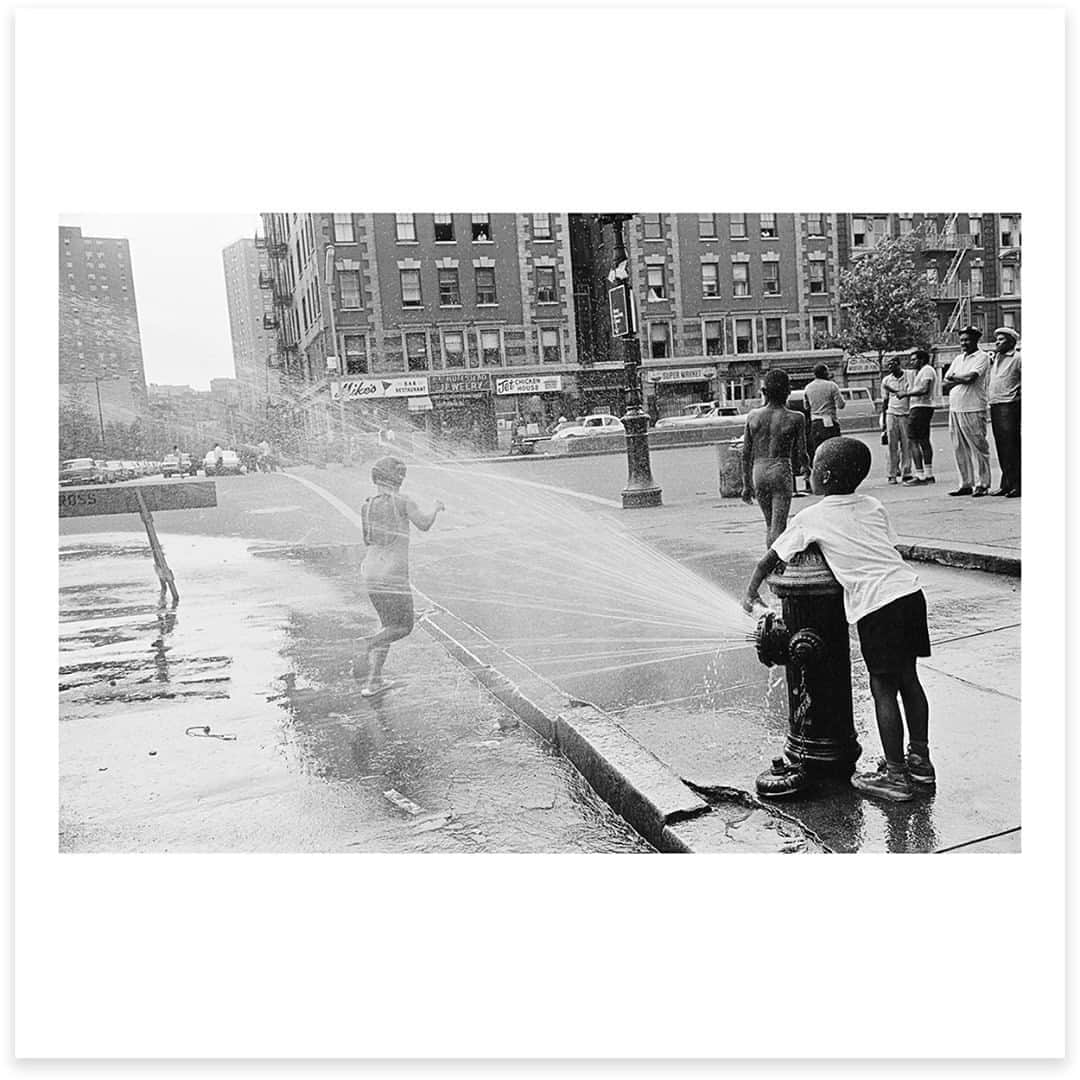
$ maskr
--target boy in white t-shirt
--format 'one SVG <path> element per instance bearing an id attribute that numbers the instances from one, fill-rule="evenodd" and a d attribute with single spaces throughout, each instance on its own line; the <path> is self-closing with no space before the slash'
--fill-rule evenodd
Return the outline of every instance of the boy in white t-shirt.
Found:
<path id="1" fill-rule="evenodd" d="M 742 605 L 748 613 L 760 601 L 759 588 L 769 573 L 815 542 L 842 588 L 848 622 L 857 626 L 862 653 L 867 667 L 885 759 L 877 772 L 853 775 L 851 784 L 864 794 L 892 801 L 909 801 L 915 793 L 911 782 L 932 786 L 936 779 L 928 748 L 929 705 L 916 671 L 916 657 L 930 655 L 926 605 L 917 575 L 904 563 L 895 548 L 896 539 L 885 509 L 879 500 L 855 492 L 871 469 L 871 451 L 858 440 L 839 436 L 822 444 L 815 454 L 811 478 L 814 493 L 825 496 L 819 503 L 797 514 L 757 565 Z M 904 754 L 904 719 L 910 741 Z M 903 702 L 903 719 L 897 699 Z"/>

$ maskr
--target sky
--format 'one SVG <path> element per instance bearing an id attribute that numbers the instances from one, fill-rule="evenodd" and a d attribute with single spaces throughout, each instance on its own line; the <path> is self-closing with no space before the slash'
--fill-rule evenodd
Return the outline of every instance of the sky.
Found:
<path id="1" fill-rule="evenodd" d="M 132 270 L 147 383 L 186 384 L 207 391 L 211 377 L 235 377 L 224 276 L 223 249 L 241 237 L 253 237 L 259 226 L 258 213 L 242 214 L 125 215 L 79 214 L 61 215 L 59 224 L 80 227 L 84 236 L 128 239 L 130 246 Z"/>

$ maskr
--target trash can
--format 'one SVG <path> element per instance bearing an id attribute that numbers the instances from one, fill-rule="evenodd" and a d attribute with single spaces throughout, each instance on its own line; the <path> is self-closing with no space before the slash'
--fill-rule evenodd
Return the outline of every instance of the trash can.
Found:
<path id="1" fill-rule="evenodd" d="M 720 442 L 717 447 L 718 455 L 718 491 L 721 498 L 739 498 L 742 492 L 742 437 L 737 439 Z"/>

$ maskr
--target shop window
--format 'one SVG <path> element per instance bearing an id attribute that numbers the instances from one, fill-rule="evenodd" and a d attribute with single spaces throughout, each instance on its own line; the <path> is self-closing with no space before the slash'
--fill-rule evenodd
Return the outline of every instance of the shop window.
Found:
<path id="1" fill-rule="evenodd" d="M 495 305 L 497 302 L 495 272 L 494 268 L 476 267 L 475 271 L 476 301 L 478 305 Z"/>
<path id="2" fill-rule="evenodd" d="M 532 223 L 533 237 L 534 241 L 548 241 L 553 238 L 552 229 L 551 214 L 532 214 Z"/>
<path id="3" fill-rule="evenodd" d="M 671 356 L 670 324 L 664 322 L 651 323 L 649 332 L 650 342 L 650 355 L 654 358 L 666 358 Z"/>
<path id="4" fill-rule="evenodd" d="M 751 319 L 734 319 L 734 328 L 735 350 L 737 354 L 753 353 L 754 349 L 753 336 L 753 324 Z"/>
<path id="5" fill-rule="evenodd" d="M 502 363 L 501 340 L 500 332 L 496 330 L 480 330 L 480 340 L 481 358 L 484 366 L 498 366 Z"/>
<path id="6" fill-rule="evenodd" d="M 396 233 L 396 238 L 398 242 L 416 242 L 416 236 L 415 215 L 410 213 L 399 213 L 395 215 Z"/>
<path id="7" fill-rule="evenodd" d="M 486 214 L 472 214 L 472 238 L 473 242 L 491 242 L 491 234 L 490 215 Z"/>
<path id="8" fill-rule="evenodd" d="M 438 271 L 439 301 L 440 307 L 461 307 L 461 301 L 458 268 L 443 268 Z"/>
<path id="9" fill-rule="evenodd" d="M 746 216 L 744 212 L 740 214 L 731 214 L 729 217 L 729 235 L 731 239 L 744 239 L 747 237 L 746 226 Z"/>
<path id="10" fill-rule="evenodd" d="M 443 331 L 443 340 L 444 362 L 447 368 L 465 368 L 465 360 L 464 331 Z"/>
<path id="11" fill-rule="evenodd" d="M 763 239 L 767 238 L 772 239 L 778 236 L 776 213 L 764 213 L 760 215 L 760 234 Z"/>
<path id="12" fill-rule="evenodd" d="M 647 301 L 658 301 L 666 299 L 665 271 L 663 266 L 648 266 L 647 271 Z"/>
<path id="13" fill-rule="evenodd" d="M 718 356 L 723 354 L 723 345 L 722 322 L 718 320 L 709 320 L 704 323 L 705 355 L 710 356 Z"/>
<path id="14" fill-rule="evenodd" d="M 809 265 L 809 290 L 811 294 L 824 294 L 827 290 L 826 265 L 825 260 L 812 260 Z"/>
<path id="15" fill-rule="evenodd" d="M 643 235 L 645 240 L 658 240 L 662 238 L 662 227 L 661 214 L 643 214 Z"/>
<path id="16" fill-rule="evenodd" d="M 433 214 L 434 232 L 434 238 L 436 242 L 451 242 L 455 240 L 454 231 L 453 214 Z"/>
<path id="17" fill-rule="evenodd" d="M 360 272 L 355 270 L 339 271 L 339 283 L 341 303 L 342 308 L 347 310 L 358 309 L 362 307 Z"/>
<path id="18" fill-rule="evenodd" d="M 716 298 L 720 296 L 719 283 L 719 267 L 717 263 L 701 263 L 702 287 L 702 295 L 706 298 Z"/>
<path id="19" fill-rule="evenodd" d="M 762 273 L 763 291 L 765 295 L 779 295 L 780 291 L 779 262 L 775 261 L 762 262 Z"/>
<path id="20" fill-rule="evenodd" d="M 536 279 L 537 301 L 541 303 L 558 303 L 558 298 L 556 275 L 556 271 L 554 267 L 536 267 Z"/>
<path id="21" fill-rule="evenodd" d="M 400 275 L 402 302 L 402 306 L 406 308 L 418 308 L 422 306 L 420 271 L 416 270 L 401 270 Z"/>
<path id="22" fill-rule="evenodd" d="M 543 363 L 557 363 L 561 361 L 560 332 L 554 328 L 542 328 L 540 332 L 541 346 L 541 358 Z"/>
<path id="23" fill-rule="evenodd" d="M 368 370 L 367 360 L 366 339 L 363 335 L 345 335 L 344 339 L 345 359 L 345 375 L 353 375 L 366 374 Z"/>
<path id="24" fill-rule="evenodd" d="M 733 295 L 736 297 L 745 297 L 750 295 L 749 276 L 749 263 L 735 263 L 732 265 L 733 279 Z"/>
<path id="25" fill-rule="evenodd" d="M 427 337 L 426 333 L 409 333 L 405 334 L 406 341 L 407 371 L 422 371 L 427 370 L 429 366 Z"/>
<path id="26" fill-rule="evenodd" d="M 764 319 L 765 335 L 765 348 L 766 352 L 779 352 L 783 351 L 782 319 L 769 317 Z"/>
<path id="27" fill-rule="evenodd" d="M 751 399 L 754 395 L 753 384 L 750 380 L 740 379 L 727 380 L 724 386 L 724 399 L 726 403 L 731 404 L 740 403 Z"/>
<path id="28" fill-rule="evenodd" d="M 698 214 L 698 224 L 699 238 L 704 239 L 713 239 L 717 237 L 716 218 L 715 214 Z"/>
<path id="29" fill-rule="evenodd" d="M 333 217 L 334 235 L 334 239 L 336 243 L 348 243 L 350 244 L 354 242 L 354 227 L 351 213 L 341 214 L 334 213 Z"/>

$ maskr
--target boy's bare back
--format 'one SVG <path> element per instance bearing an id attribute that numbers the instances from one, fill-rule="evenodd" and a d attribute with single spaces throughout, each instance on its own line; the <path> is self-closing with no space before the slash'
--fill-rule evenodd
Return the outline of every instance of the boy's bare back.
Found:
<path id="1" fill-rule="evenodd" d="M 777 405 L 768 404 L 753 410 L 748 414 L 746 431 L 752 460 L 779 459 L 791 460 L 793 452 L 797 449 L 799 454 L 798 468 L 805 464 L 805 423 L 803 414 Z"/>

